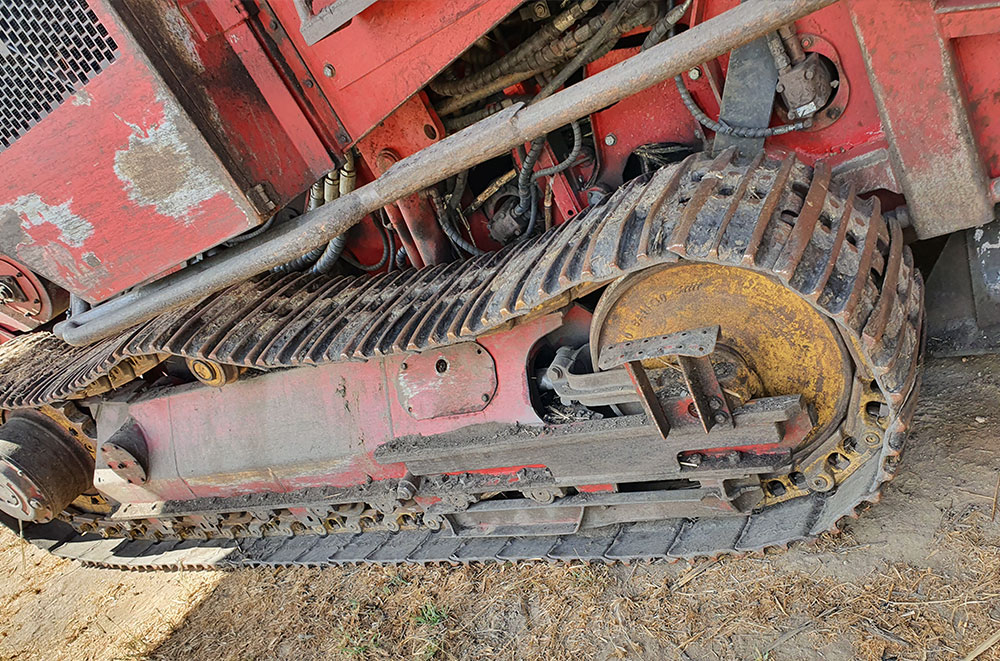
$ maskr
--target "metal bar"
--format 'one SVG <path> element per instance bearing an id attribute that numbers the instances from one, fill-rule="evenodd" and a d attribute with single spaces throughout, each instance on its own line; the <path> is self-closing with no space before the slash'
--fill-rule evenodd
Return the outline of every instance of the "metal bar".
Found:
<path id="1" fill-rule="evenodd" d="M 648 421 L 657 431 L 662 438 L 666 439 L 670 430 L 670 423 L 642 365 L 640 361 L 631 361 L 624 364 L 630 379 L 637 391 Z"/>
<path id="2" fill-rule="evenodd" d="M 717 379 L 710 357 L 698 357 L 678 356 L 678 361 L 686 383 L 693 400 L 694 406 L 705 432 L 709 433 L 717 424 L 722 425 L 728 424 L 729 429 L 735 426 L 723 391 Z"/>
<path id="3" fill-rule="evenodd" d="M 167 310 L 196 300 L 295 258 L 341 234 L 373 211 L 557 128 L 719 56 L 832 3 L 837 0 L 751 0 L 528 107 L 518 103 L 402 160 L 373 182 L 269 232 L 141 288 L 136 289 L 56 326 L 55 333 L 72 345 L 84 345 L 147 320 Z"/>

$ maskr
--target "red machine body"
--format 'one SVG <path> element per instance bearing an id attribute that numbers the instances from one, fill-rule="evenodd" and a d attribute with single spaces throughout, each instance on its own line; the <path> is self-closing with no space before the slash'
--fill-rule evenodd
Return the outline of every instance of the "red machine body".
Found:
<path id="1" fill-rule="evenodd" d="M 304 214 L 379 179 L 397 164 L 507 105 L 530 98 L 546 85 L 544 74 L 501 87 L 479 117 L 441 110 L 453 96 L 434 91 L 504 50 L 502 26 L 547 20 L 559 3 L 483 0 L 440 3 L 356 0 L 75 0 L 64 10 L 33 0 L 26 9 L 0 0 L 0 57 L 44 72 L 1 99 L 4 107 L 0 172 L 0 276 L 26 280 L 0 302 L 0 329 L 27 331 L 58 317 L 71 295 L 86 308 L 138 287 L 222 253 L 239 254 L 259 232 L 293 232 L 278 213 Z M 500 306 L 509 319 L 469 342 L 466 327 L 448 327 L 450 345 L 421 352 L 408 344 L 364 353 L 354 344 L 337 358 L 298 355 L 272 371 L 261 356 L 282 341 L 285 323 L 303 338 L 337 337 L 345 309 L 318 305 L 356 286 L 357 319 L 376 319 L 362 343 L 372 343 L 435 319 L 436 310 L 391 312 L 407 294 L 367 295 L 403 280 L 400 269 L 430 267 L 413 275 L 418 302 L 468 291 L 486 298 L 488 285 L 471 276 L 506 260 L 524 232 L 561 226 L 610 199 L 647 166 L 643 150 L 652 144 L 685 155 L 712 150 L 712 137 L 692 114 L 675 82 L 667 80 L 584 117 L 588 147 L 573 152 L 554 131 L 534 166 L 541 194 L 527 227 L 503 225 L 523 201 L 532 143 L 476 166 L 483 181 L 445 177 L 372 213 L 310 258 L 341 250 L 353 268 L 300 291 L 296 275 L 274 276 L 242 302 L 208 290 L 205 307 L 224 316 L 250 300 L 265 322 L 250 340 L 236 332 L 243 319 L 164 318 L 164 343 L 140 352 L 127 337 L 114 347 L 115 369 L 69 393 L 81 399 L 98 396 L 95 445 L 124 453 L 116 440 L 129 423 L 139 426 L 150 461 L 140 481 L 96 452 L 95 487 L 118 504 L 119 519 L 151 517 L 161 503 L 323 489 L 361 489 L 410 479 L 409 461 L 380 461 L 379 449 L 396 439 L 438 437 L 478 426 L 546 427 L 539 399 L 538 354 L 588 344 L 596 303 L 585 298 L 610 283 L 587 281 L 519 317 L 526 299 L 519 288 Z M 766 138 L 766 156 L 817 166 L 812 185 L 791 191 L 806 200 L 797 207 L 776 196 L 768 208 L 785 203 L 787 244 L 809 244 L 814 227 L 832 228 L 830 216 L 808 206 L 828 193 L 830 170 L 848 189 L 837 232 L 864 278 L 871 274 L 895 299 L 870 313 L 903 334 L 922 325 L 922 311 L 903 307 L 911 293 L 922 300 L 922 283 L 901 238 L 930 239 L 991 222 L 1000 186 L 1000 10 L 992 0 L 841 0 L 796 22 L 796 47 L 827 69 L 832 91 L 807 129 Z M 765 422 L 770 440 L 696 445 L 698 463 L 752 457 L 751 476 L 767 473 L 812 433 L 812 415 L 798 399 L 785 420 Z M 680 77 L 696 104 L 713 119 L 724 113 L 730 55 L 694 67 Z M 499 493 L 542 465 L 512 452 L 480 459 L 475 448 L 460 467 L 426 474 L 490 476 Z M 630 29 L 573 75 L 586 80 L 639 54 L 649 22 Z M 838 406 L 866 424 L 879 423 L 876 375 L 853 387 L 851 373 Z M 741 5 L 740 0 L 693 0 L 678 27 L 688 30 Z M 562 475 L 577 494 L 616 492 L 617 486 L 596 471 Z M 63 42 L 42 43 L 52 29 L 48 12 L 75 12 Z M 668 399 L 675 422 L 702 405 L 689 381 L 690 394 Z M 635 254 L 650 257 L 650 231 L 641 218 L 632 224 Z M 258 354 L 225 364 L 215 353 L 230 340 Z M 451 268 L 456 284 L 425 293 L 419 286 Z M 869 457 L 883 437 L 862 448 L 856 452 L 842 447 L 829 458 Z M 831 235 L 830 262 L 816 261 L 829 280 L 842 250 Z M 776 102 L 770 126 L 791 124 L 790 109 Z M 898 353 L 917 365 L 919 330 Z M 886 279 L 891 266 L 915 282 L 909 290 Z M 460 313 L 487 318 L 471 293 Z M 905 412 L 881 435 L 903 434 Z M 730 511 L 711 496 L 693 507 Z M 708 185 L 699 184 L 697 195 L 733 195 Z M 161 379 L 130 388 L 146 369 Z M 798 260 L 772 278 L 792 281 Z M 829 345 L 839 350 L 850 343 L 832 331 Z M 860 283 L 851 305 L 877 285 Z M 200 342 L 217 348 L 203 357 L 191 348 Z M 819 307 L 821 291 L 799 292 Z M 722 477 L 702 487 L 727 492 Z M 590 268 L 595 246 L 577 257 Z M 820 483 L 832 474 L 820 458 Z M 305 269 L 326 278 L 317 260 Z M 791 222 L 815 211 L 811 225 Z M 668 249 L 688 257 L 683 241 Z M 641 448 L 628 460 L 641 465 Z"/>

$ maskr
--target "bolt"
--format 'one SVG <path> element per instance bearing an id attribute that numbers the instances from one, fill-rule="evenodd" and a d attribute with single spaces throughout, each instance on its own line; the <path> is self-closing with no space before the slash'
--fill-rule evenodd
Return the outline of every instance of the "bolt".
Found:
<path id="1" fill-rule="evenodd" d="M 400 366 L 400 370 L 403 371 L 407 370 L 408 368 L 408 364 L 405 362 L 403 362 Z"/>
<path id="2" fill-rule="evenodd" d="M 334 77 L 336 72 L 334 66 L 331 64 L 326 64 L 323 69 L 323 72 L 326 77 L 330 78 Z"/>
<path id="3" fill-rule="evenodd" d="M 722 402 L 718 397 L 714 396 L 710 400 L 710 408 L 714 411 L 720 410 L 722 407 Z"/>
<path id="4" fill-rule="evenodd" d="M 606 145 L 610 147 L 615 145 L 617 141 L 617 137 L 612 133 L 608 133 L 610 134 L 606 135 L 604 141 Z"/>
<path id="5" fill-rule="evenodd" d="M 533 7 L 534 15 L 538 18 L 544 18 L 549 15 L 547 4 L 544 2 L 536 2 Z"/>
<path id="6" fill-rule="evenodd" d="M 837 107 L 832 107 L 827 110 L 827 116 L 831 119 L 837 119 L 841 114 L 841 109 Z"/>
<path id="7" fill-rule="evenodd" d="M 806 37 L 801 40 L 802 48 L 806 49 L 810 48 L 812 45 L 812 41 L 810 38 Z"/>
<path id="8" fill-rule="evenodd" d="M 279 26 L 277 21 L 273 19 L 269 22 L 269 28 L 272 30 L 277 30 Z"/>
<path id="9" fill-rule="evenodd" d="M 804 72 L 804 76 L 806 80 L 812 80 L 815 76 L 815 71 L 812 69 L 808 69 Z"/>
<path id="10" fill-rule="evenodd" d="M 785 87 L 783 83 L 779 82 L 778 82 L 776 86 L 776 90 L 779 94 L 784 92 L 785 91 Z"/>
<path id="11" fill-rule="evenodd" d="M 700 79 L 702 75 L 700 68 L 696 67 L 688 70 L 688 76 L 691 80 L 695 80 L 695 81 Z"/>
<path id="12" fill-rule="evenodd" d="M 741 452 L 735 450 L 727 453 L 726 458 L 728 462 L 732 465 L 736 465 L 741 461 L 742 457 Z"/>
<path id="13" fill-rule="evenodd" d="M 685 463 L 689 464 L 695 467 L 697 467 L 701 465 L 704 459 L 703 455 L 699 453 L 695 453 L 686 458 Z"/>
<path id="14" fill-rule="evenodd" d="M 720 424 L 724 423 L 729 419 L 725 412 L 720 410 L 714 414 L 714 418 L 715 422 Z"/>
<path id="15" fill-rule="evenodd" d="M 865 439 L 866 443 L 872 446 L 877 446 L 881 444 L 881 440 L 877 434 L 870 433 L 872 434 L 866 434 Z"/>
<path id="16" fill-rule="evenodd" d="M 31 508 L 37 510 L 42 508 L 42 504 L 36 499 L 30 499 L 28 504 L 29 504 Z"/>
<path id="17" fill-rule="evenodd" d="M 484 403 L 488 403 L 490 400 L 490 395 L 488 394 L 483 394 L 481 398 Z"/>
<path id="18" fill-rule="evenodd" d="M 311 88 L 315 85 L 312 79 L 306 79 L 302 82 L 306 88 Z"/>

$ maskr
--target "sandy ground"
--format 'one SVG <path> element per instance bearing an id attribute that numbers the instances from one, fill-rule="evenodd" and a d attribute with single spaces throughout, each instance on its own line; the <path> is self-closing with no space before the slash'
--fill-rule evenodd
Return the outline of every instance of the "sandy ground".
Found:
<path id="1" fill-rule="evenodd" d="M 986 357 L 964 360 L 932 360 L 927 367 L 921 407 L 903 468 L 880 504 L 847 525 L 844 534 L 762 555 L 687 563 L 622 566 L 551 565 L 260 570 L 163 574 L 132 574 L 83 568 L 27 547 L 11 533 L 0 534 L 0 657 L 7 659 L 302 659 L 325 658 L 503 659 L 524 658 L 744 659 L 748 660 L 839 659 L 891 660 L 1000 659 L 1000 513 L 994 518 L 994 492 L 1000 471 L 1000 358 Z"/>

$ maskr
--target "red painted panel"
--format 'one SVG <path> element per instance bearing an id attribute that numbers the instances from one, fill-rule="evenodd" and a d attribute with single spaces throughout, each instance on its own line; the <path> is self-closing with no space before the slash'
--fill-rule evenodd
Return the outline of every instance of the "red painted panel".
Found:
<path id="1" fill-rule="evenodd" d="M 306 46 L 299 29 L 300 22 L 292 1 L 270 1 L 271 7 L 295 44 L 353 140 L 358 140 L 441 71 L 470 45 L 521 4 L 521 0 L 458 0 L 450 2 L 429 2 L 425 0 L 400 0 L 377 2 L 357 16 L 346 26 L 311 47 Z M 335 72 L 331 78 L 323 71 L 329 63 Z"/>
<path id="2" fill-rule="evenodd" d="M 1000 34 L 983 34 L 958 39 L 953 42 L 960 72 L 966 93 L 967 107 L 974 135 L 990 177 L 1000 177 Z M 997 30 L 1000 31 L 1000 24 L 996 24 Z"/>
<path id="3" fill-rule="evenodd" d="M 256 215 L 195 128 L 114 18 L 94 5 L 100 18 L 120 48 L 117 58 L 87 86 L 57 108 L 0 155 L 0 249 L 55 282 L 94 303 L 188 259 L 200 251 L 258 223 Z"/>

